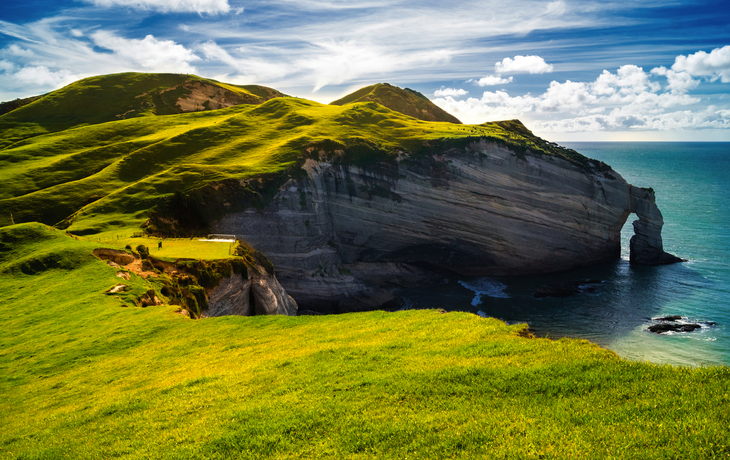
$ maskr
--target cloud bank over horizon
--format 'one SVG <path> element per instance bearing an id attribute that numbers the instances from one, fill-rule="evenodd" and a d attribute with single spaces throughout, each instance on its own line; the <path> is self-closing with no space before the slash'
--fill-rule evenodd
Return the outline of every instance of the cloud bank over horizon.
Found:
<path id="1" fill-rule="evenodd" d="M 88 76 L 129 71 L 191 73 L 236 84 L 264 84 L 297 96 L 328 102 L 358 88 L 380 81 L 415 88 L 464 121 L 475 123 L 507 118 L 520 118 L 537 133 L 621 133 L 681 131 L 689 136 L 698 130 L 713 130 L 715 138 L 730 140 L 730 33 L 726 26 L 730 18 L 721 2 L 683 2 L 670 6 L 658 0 L 650 0 L 639 5 L 629 2 L 515 0 L 509 4 L 491 4 L 487 12 L 482 1 L 464 1 L 456 8 L 439 2 L 320 0 L 299 2 L 288 0 L 64 0 L 36 0 L 47 5 L 47 9 L 13 4 L 0 7 L 0 101 L 44 93 Z"/>
<path id="2" fill-rule="evenodd" d="M 621 66 L 614 72 L 603 70 L 593 81 L 581 82 L 567 80 L 563 82 L 551 81 L 543 93 L 512 96 L 505 90 L 483 91 L 481 98 L 458 99 L 468 93 L 458 88 L 446 88 L 436 92 L 434 102 L 466 123 L 480 123 L 485 120 L 519 118 L 528 119 L 531 128 L 544 133 L 559 133 L 638 130 L 645 131 L 670 131 L 700 129 L 730 129 L 730 110 L 712 105 L 702 106 L 703 98 L 687 94 L 703 82 L 712 83 L 723 79 L 723 75 L 730 70 L 730 45 L 707 52 L 700 51 L 690 55 L 678 55 L 670 70 L 663 66 L 654 68 L 647 72 L 643 68 L 630 64 Z M 549 68 L 543 59 L 531 55 L 538 68 Z M 464 82 L 484 86 L 479 79 Z M 508 63 L 517 61 L 505 58 Z"/>

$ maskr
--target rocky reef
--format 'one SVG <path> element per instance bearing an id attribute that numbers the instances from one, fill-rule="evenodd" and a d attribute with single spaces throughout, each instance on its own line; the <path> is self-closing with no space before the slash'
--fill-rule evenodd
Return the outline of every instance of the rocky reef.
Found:
<path id="1" fill-rule="evenodd" d="M 392 160 L 359 164 L 344 160 L 341 151 L 313 150 L 302 168 L 306 173 L 285 183 L 268 205 L 226 215 L 212 224 L 214 231 L 238 236 L 269 257 L 276 267 L 280 283 L 302 308 L 331 311 L 349 311 L 379 307 L 392 299 L 389 288 L 423 282 L 441 271 L 476 276 L 533 274 L 559 271 L 615 259 L 620 256 L 620 231 L 631 213 L 638 215 L 631 244 L 631 262 L 641 264 L 662 264 L 681 260 L 664 252 L 661 239 L 662 215 L 656 205 L 654 191 L 629 185 L 621 176 L 603 163 L 587 161 L 579 164 L 557 156 L 515 151 L 508 146 L 482 138 L 463 146 L 418 156 L 403 154 Z"/>

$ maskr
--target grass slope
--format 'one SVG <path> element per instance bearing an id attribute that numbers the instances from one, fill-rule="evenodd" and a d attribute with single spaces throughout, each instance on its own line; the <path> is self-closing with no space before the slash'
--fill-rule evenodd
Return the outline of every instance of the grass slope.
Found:
<path id="1" fill-rule="evenodd" d="M 0 395 L 0 459 L 118 459 L 403 458 L 501 458 L 540 459 L 591 458 L 728 458 L 730 454 L 730 368 L 679 368 L 626 361 L 586 341 L 523 338 L 523 325 L 510 326 L 470 314 L 432 311 L 383 312 L 313 317 L 227 317 L 194 321 L 174 313 L 174 307 L 124 308 L 119 300 L 102 292 L 119 282 L 114 269 L 90 255 L 95 244 L 72 239 L 38 223 L 0 228 Z M 127 284 L 140 293 L 150 286 L 135 276 Z"/>
<path id="2" fill-rule="evenodd" d="M 408 88 L 403 89 L 386 83 L 379 83 L 358 90 L 340 99 L 329 103 L 333 105 L 344 105 L 359 102 L 376 102 L 397 112 L 426 121 L 441 121 L 462 124 L 457 118 L 437 106 L 421 93 Z"/>
<path id="3" fill-rule="evenodd" d="M 574 152 L 558 148 L 536 137 L 517 121 L 492 123 L 471 126 L 440 122 L 426 122 L 389 109 L 375 102 L 351 103 L 343 106 L 327 105 L 296 98 L 279 97 L 257 105 L 240 105 L 217 110 L 135 118 L 77 126 L 57 132 L 36 135 L 0 149 L 0 226 L 16 223 L 34 221 L 54 225 L 66 220 L 65 226 L 73 233 L 108 238 L 122 233 L 128 236 L 138 231 L 154 207 L 177 191 L 185 192 L 222 179 L 244 179 L 263 174 L 280 173 L 298 163 L 307 144 L 329 140 L 348 145 L 363 139 L 392 156 L 400 151 L 417 152 L 452 141 L 466 144 L 482 136 L 509 145 L 518 153 L 524 149 L 565 157 L 580 164 L 589 160 Z M 8 116 L 35 108 L 44 98 L 0 118 L 10 124 Z M 24 123 L 16 122 L 11 130 L 23 130 Z M 55 113 L 61 119 L 66 108 Z M 163 86 L 177 81 L 165 81 Z"/>
<path id="4" fill-rule="evenodd" d="M 0 117 L 0 149 L 32 136 L 65 130 L 76 126 L 109 122 L 127 118 L 175 114 L 183 111 L 178 105 L 178 99 L 188 97 L 192 91 L 183 84 L 197 82 L 206 86 L 224 90 L 240 103 L 258 104 L 283 94 L 273 89 L 254 85 L 248 86 L 231 85 L 191 75 L 175 74 L 122 73 L 87 78 L 45 95 Z"/>

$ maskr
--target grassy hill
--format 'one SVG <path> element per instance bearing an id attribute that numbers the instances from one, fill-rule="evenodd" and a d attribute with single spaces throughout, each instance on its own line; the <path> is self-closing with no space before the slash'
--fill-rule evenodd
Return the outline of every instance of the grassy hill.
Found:
<path id="1" fill-rule="evenodd" d="M 359 102 L 376 102 L 394 111 L 425 121 L 439 121 L 462 124 L 457 118 L 437 106 L 421 93 L 408 88 L 403 89 L 386 83 L 380 83 L 362 88 L 338 100 L 332 102 L 329 104 L 341 106 Z"/>
<path id="2" fill-rule="evenodd" d="M 526 149 L 547 155 L 558 155 L 582 165 L 589 161 L 578 153 L 557 147 L 535 136 L 517 120 L 471 125 L 424 121 L 390 109 L 377 102 L 349 102 L 344 105 L 325 105 L 302 99 L 280 96 L 277 91 L 261 87 L 236 87 L 185 75 L 123 74 L 82 80 L 0 117 L 0 225 L 36 221 L 65 228 L 78 235 L 94 235 L 102 240 L 138 232 L 154 208 L 177 192 L 188 193 L 207 184 L 228 180 L 244 180 L 263 175 L 276 175 L 281 182 L 297 172 L 294 166 L 301 162 L 308 146 L 329 141 L 341 146 L 366 145 L 376 162 L 403 152 L 414 154 L 426 153 L 450 143 L 468 143 L 482 136 L 509 146 L 518 154 Z M 246 102 L 215 110 L 197 110 L 185 113 L 168 113 L 181 110 L 175 101 L 185 100 L 184 85 L 203 83 L 235 92 Z M 139 104 L 138 109 L 119 118 L 132 104 Z"/>
<path id="3" fill-rule="evenodd" d="M 121 281 L 116 270 L 91 255 L 97 243 L 72 239 L 62 231 L 31 223 L 0 228 L 0 314 L 3 319 L 0 341 L 0 459 L 118 459 L 403 458 L 518 458 L 522 459 L 609 458 L 727 458 L 730 453 L 730 371 L 727 367 L 679 368 L 627 361 L 586 341 L 531 339 L 522 325 L 511 326 L 471 314 L 434 311 L 381 312 L 311 317 L 227 317 L 193 321 L 175 313 L 176 306 L 130 307 L 128 299 L 103 293 Z M 155 287 L 155 280 L 133 276 L 128 282 L 130 296 Z"/>
<path id="4" fill-rule="evenodd" d="M 71 84 L 61 89 L 40 97 L 0 117 L 0 148 L 6 147 L 19 140 L 36 135 L 61 131 L 73 127 L 147 116 L 176 114 L 185 112 L 207 110 L 241 104 L 259 104 L 267 100 L 285 95 L 273 89 L 256 85 L 244 86 L 231 85 L 191 75 L 179 74 L 159 74 L 124 73 L 86 78 Z"/>

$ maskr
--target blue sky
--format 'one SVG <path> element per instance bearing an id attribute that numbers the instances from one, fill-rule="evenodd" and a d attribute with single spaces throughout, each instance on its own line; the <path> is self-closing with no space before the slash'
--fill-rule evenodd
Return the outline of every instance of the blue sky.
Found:
<path id="1" fill-rule="evenodd" d="M 730 140 L 730 2 L 724 1 L 534 1 L 530 0 L 488 1 L 273 0 L 263 1 L 223 0 L 27 0 L 0 3 L 0 101 L 44 93 L 86 76 L 127 71 L 191 73 L 232 83 L 269 85 L 289 94 L 327 103 L 357 88 L 381 81 L 418 90 L 464 122 L 474 123 L 519 117 L 534 132 L 550 140 Z"/>

